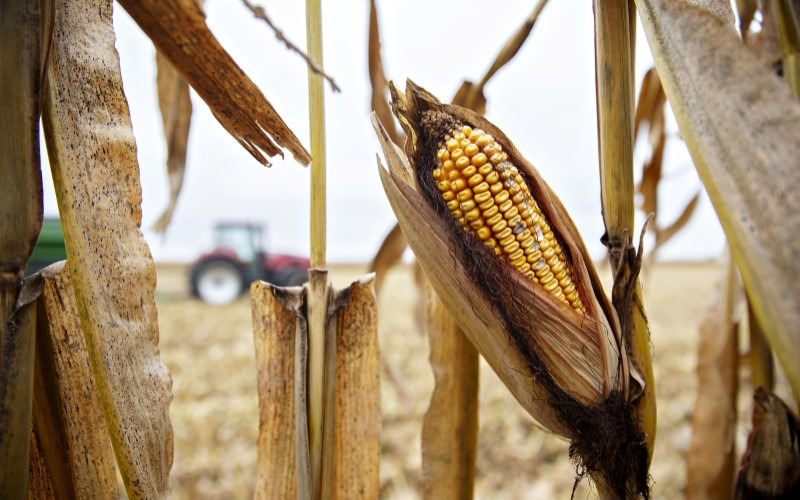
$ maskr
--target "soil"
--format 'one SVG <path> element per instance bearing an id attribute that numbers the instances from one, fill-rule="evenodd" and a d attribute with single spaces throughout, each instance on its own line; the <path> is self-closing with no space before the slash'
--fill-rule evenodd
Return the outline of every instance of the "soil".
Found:
<path id="1" fill-rule="evenodd" d="M 158 266 L 158 297 L 161 357 L 172 373 L 174 398 L 170 409 L 175 436 L 175 457 L 171 476 L 174 498 L 252 498 L 255 475 L 258 422 L 256 379 L 249 299 L 246 295 L 231 305 L 219 307 L 205 305 L 187 294 L 188 269 L 180 266 Z M 714 296 L 724 269 L 720 263 L 700 264 L 656 264 L 643 275 L 644 300 L 651 327 L 658 403 L 658 435 L 651 472 L 654 498 L 683 498 L 686 477 L 684 456 L 690 440 L 690 425 L 696 385 L 697 331 L 702 316 Z M 418 295 L 410 266 L 397 267 L 388 274 L 379 302 L 379 330 L 381 350 L 388 369 L 382 373 L 382 403 L 383 415 L 381 481 L 382 499 L 420 498 L 421 486 L 420 426 L 434 382 L 427 360 L 427 341 L 417 322 Z M 575 467 L 568 460 L 567 443 L 541 430 L 516 402 L 488 366 L 482 360 L 480 386 L 480 419 L 475 498 L 570 498 L 575 480 Z M 741 452 L 750 426 L 750 377 L 743 370 L 737 448 Z M 344 286 L 364 272 L 365 266 L 334 266 L 329 271 L 334 286 Z M 579 484 L 574 498 L 597 497 L 587 479 Z"/>

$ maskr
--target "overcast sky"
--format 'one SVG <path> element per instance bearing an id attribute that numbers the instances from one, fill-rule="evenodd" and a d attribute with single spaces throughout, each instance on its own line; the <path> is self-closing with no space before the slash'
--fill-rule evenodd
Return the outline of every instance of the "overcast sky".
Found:
<path id="1" fill-rule="evenodd" d="M 487 117 L 502 129 L 537 168 L 566 205 L 594 256 L 603 256 L 597 153 L 591 1 L 549 2 L 520 54 L 487 86 Z M 211 229 L 216 221 L 262 222 L 267 226 L 268 250 L 308 254 L 309 170 L 291 160 L 274 159 L 272 169 L 263 168 L 230 137 L 213 117 L 203 102 L 193 93 L 194 112 L 184 188 L 166 237 L 144 231 L 156 261 L 194 259 L 211 242 Z M 328 190 L 328 259 L 332 262 L 357 262 L 369 260 L 395 221 L 378 179 L 375 155 L 380 149 L 369 122 L 369 81 L 367 63 L 368 0 L 341 0 L 323 2 L 324 66 L 343 91 L 333 95 L 326 86 Z M 479 80 L 509 36 L 531 12 L 534 2 L 495 0 L 489 3 L 466 0 L 457 3 L 408 0 L 401 2 L 378 2 L 386 76 L 401 85 L 409 77 L 445 101 L 450 99 L 464 79 Z M 278 42 L 265 24 L 255 19 L 239 0 L 206 0 L 207 23 L 221 43 L 257 85 L 308 149 L 307 71 L 304 62 Z M 143 226 L 147 230 L 167 204 L 166 152 L 156 98 L 154 47 L 120 6 L 115 5 L 115 22 L 125 91 L 129 102 L 137 142 L 143 191 Z M 662 250 L 663 259 L 708 259 L 721 255 L 725 240 L 708 198 L 704 196 L 691 225 Z M 659 224 L 669 223 L 701 186 L 682 141 L 675 137 L 668 142 Z M 305 47 L 304 1 L 262 2 L 271 18 L 297 46 Z M 638 31 L 637 82 L 652 63 L 642 31 Z M 45 213 L 57 213 L 49 172 L 45 172 Z"/>

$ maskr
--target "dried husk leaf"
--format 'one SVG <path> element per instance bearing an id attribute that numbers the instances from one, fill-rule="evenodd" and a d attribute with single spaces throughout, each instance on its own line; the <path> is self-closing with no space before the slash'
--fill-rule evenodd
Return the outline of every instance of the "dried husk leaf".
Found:
<path id="1" fill-rule="evenodd" d="M 699 203 L 701 193 L 697 192 L 690 200 L 684 208 L 681 213 L 671 224 L 664 228 L 658 228 L 656 234 L 656 244 L 653 249 L 653 252 L 665 244 L 683 228 L 687 225 L 694 213 Z"/>
<path id="2" fill-rule="evenodd" d="M 166 498 L 170 493 L 168 477 L 173 457 L 173 435 L 168 413 L 171 399 L 171 376 L 159 359 L 157 310 L 154 297 L 156 280 L 155 266 L 141 231 L 141 190 L 135 144 L 128 106 L 123 90 L 112 20 L 112 1 L 57 1 L 54 39 L 42 115 L 55 189 L 64 232 L 70 274 L 93 373 L 119 467 L 128 495 L 137 498 Z"/>
<path id="3" fill-rule="evenodd" d="M 34 372 L 36 313 L 35 300 L 40 292 L 35 286 L 22 286 L 16 299 L 11 305 L 8 317 L 2 319 L 3 323 L 2 337 L 0 341 L 0 409 L 2 417 L 0 421 L 0 479 L 2 481 L 2 492 L 10 498 L 24 498 L 28 485 L 28 463 L 30 454 L 29 450 Z"/>
<path id="4" fill-rule="evenodd" d="M 153 42 L 158 50 L 170 61 L 208 105 L 217 119 L 234 138 L 257 160 L 263 164 L 270 165 L 267 156 L 283 155 L 280 147 L 287 148 L 298 162 L 308 166 L 311 157 L 271 104 L 222 47 L 206 25 L 204 12 L 195 0 L 122 0 L 120 3 Z"/>
<path id="5" fill-rule="evenodd" d="M 648 459 L 643 436 L 635 423 L 631 405 L 627 401 L 628 363 L 615 314 L 603 292 L 582 240 L 562 205 L 532 166 L 524 160 L 505 135 L 493 125 L 470 110 L 442 104 L 424 90 L 409 82 L 405 98 L 393 90 L 393 107 L 407 134 L 406 152 L 411 161 L 397 152 L 373 116 L 373 122 L 390 168 L 379 168 L 384 189 L 411 247 L 437 294 L 471 341 L 525 409 L 546 428 L 572 440 L 571 453 L 585 471 L 603 478 L 617 478 L 621 471 Z M 484 130 L 493 136 L 524 176 L 571 263 L 574 279 L 588 312 L 584 316 L 558 302 L 541 288 L 496 257 L 493 251 L 457 226 L 434 187 L 422 172 L 430 172 L 440 137 L 429 129 L 441 126 L 447 131 L 455 122 Z M 422 114 L 428 112 L 426 128 L 420 126 Z"/>
<path id="6" fill-rule="evenodd" d="M 68 270 L 62 262 L 45 269 L 33 279 L 41 280 L 42 292 L 37 305 L 36 361 L 35 366 L 33 416 L 33 428 L 46 470 L 46 474 L 59 497 L 110 499 L 119 497 L 114 457 L 91 369 Z M 45 483 L 46 481 L 31 477 L 31 483 Z"/>
<path id="7" fill-rule="evenodd" d="M 57 498 L 45 464 L 40 443 L 37 441 L 35 432 L 30 432 L 30 455 L 28 489 L 27 496 L 28 500 L 50 500 Z"/>

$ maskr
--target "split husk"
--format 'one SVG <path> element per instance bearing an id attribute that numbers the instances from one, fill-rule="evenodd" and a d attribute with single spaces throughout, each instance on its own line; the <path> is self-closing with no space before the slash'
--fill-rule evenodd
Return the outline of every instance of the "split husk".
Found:
<path id="1" fill-rule="evenodd" d="M 372 118 L 390 170 L 379 168 L 383 185 L 393 209 L 414 253 L 437 294 L 467 335 L 524 408 L 546 428 L 572 441 L 570 451 L 581 473 L 588 473 L 619 496 L 628 496 L 630 483 L 637 493 L 647 494 L 647 448 L 629 402 L 641 393 L 640 381 L 631 385 L 629 362 L 616 315 L 605 295 L 584 244 L 562 204 L 530 163 L 525 160 L 501 131 L 473 111 L 441 103 L 427 92 L 409 81 L 405 97 L 392 88 L 393 109 L 408 137 L 404 151 L 394 146 L 376 118 Z M 462 229 L 450 215 L 435 186 L 431 173 L 436 164 L 437 145 L 456 124 L 482 129 L 494 137 L 524 177 L 563 248 L 587 312 L 584 316 L 561 303 L 499 258 L 490 248 Z"/>

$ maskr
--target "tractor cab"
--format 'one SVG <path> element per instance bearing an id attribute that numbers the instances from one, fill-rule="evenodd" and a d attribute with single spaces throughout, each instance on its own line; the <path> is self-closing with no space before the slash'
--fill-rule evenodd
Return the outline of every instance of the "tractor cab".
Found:
<path id="1" fill-rule="evenodd" d="M 255 224 L 245 224 L 223 223 L 217 225 L 214 230 L 214 239 L 215 249 L 221 252 L 228 253 L 242 264 L 251 264 L 263 260 L 263 227 Z"/>
<path id="2" fill-rule="evenodd" d="M 194 295 L 208 303 L 220 305 L 232 302 L 248 289 L 250 282 L 258 280 L 264 280 L 280 286 L 297 286 L 307 281 L 308 258 L 284 255 L 267 255 L 263 247 L 264 228 L 259 224 L 228 222 L 217 224 L 214 230 L 214 249 L 203 254 L 193 266 L 191 272 L 191 289 Z"/>

